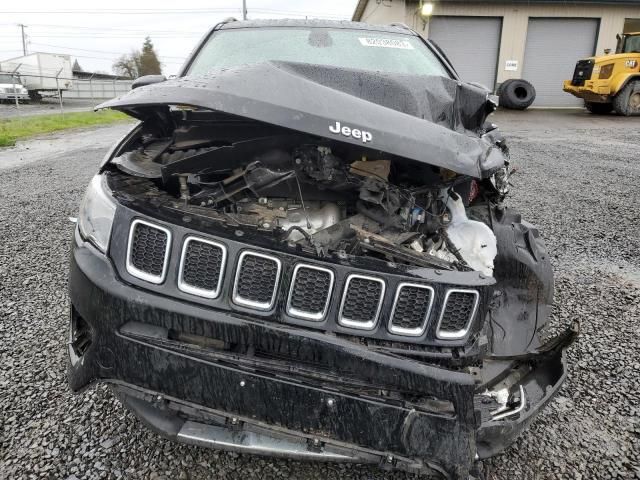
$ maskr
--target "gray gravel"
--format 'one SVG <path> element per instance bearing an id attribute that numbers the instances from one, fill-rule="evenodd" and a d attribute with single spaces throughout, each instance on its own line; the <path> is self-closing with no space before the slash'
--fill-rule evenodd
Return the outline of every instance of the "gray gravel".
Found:
<path id="1" fill-rule="evenodd" d="M 512 179 L 516 187 L 510 203 L 541 228 L 553 258 L 557 288 L 553 322 L 564 325 L 576 317 L 582 321 L 583 333 L 569 354 L 570 376 L 560 395 L 511 449 L 487 463 L 490 479 L 640 479 L 640 257 L 640 158 L 640 122 L 636 119 L 590 116 L 584 113 L 531 111 L 498 114 L 495 119 L 510 135 L 514 162 L 519 171 Z M 74 397 L 68 390 L 65 381 L 67 309 L 66 278 L 72 226 L 66 217 L 75 216 L 81 195 L 107 145 L 122 133 L 123 125 L 95 129 L 95 136 L 65 134 L 0 153 L 0 478 L 92 479 L 97 478 L 196 479 L 214 478 L 247 479 L 293 478 L 300 479 L 403 479 L 412 477 L 359 466 L 310 464 L 237 455 L 174 444 L 149 432 L 101 386 Z"/>

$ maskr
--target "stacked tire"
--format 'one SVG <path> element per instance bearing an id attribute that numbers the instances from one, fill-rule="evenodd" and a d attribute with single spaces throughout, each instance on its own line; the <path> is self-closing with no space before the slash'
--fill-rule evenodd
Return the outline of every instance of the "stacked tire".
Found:
<path id="1" fill-rule="evenodd" d="M 534 102 L 536 95 L 535 89 L 531 83 L 525 80 L 519 79 L 510 79 L 502 83 L 498 89 L 497 93 L 499 98 L 499 103 L 501 107 L 509 109 L 519 110 L 523 110 L 529 107 Z"/>

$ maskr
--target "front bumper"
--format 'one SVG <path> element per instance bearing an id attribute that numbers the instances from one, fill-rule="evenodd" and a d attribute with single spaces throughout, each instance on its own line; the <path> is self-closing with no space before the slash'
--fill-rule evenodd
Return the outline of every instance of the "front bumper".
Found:
<path id="1" fill-rule="evenodd" d="M 30 98 L 28 94 L 29 93 L 6 93 L 0 92 L 0 100 L 29 100 Z"/>
<path id="2" fill-rule="evenodd" d="M 494 455 L 509 445 L 559 389 L 566 375 L 564 351 L 575 335 L 566 335 L 545 351 L 522 358 L 493 359 L 490 366 L 475 375 L 380 353 L 332 335 L 291 326 L 275 324 L 221 311 L 212 313 L 211 309 L 138 289 L 122 282 L 108 259 L 76 236 L 70 267 L 71 321 L 69 383 L 76 392 L 100 380 L 113 385 L 125 404 L 154 430 L 174 440 L 216 448 L 306 459 L 371 463 L 418 473 L 439 472 L 449 478 L 467 478 L 474 460 Z M 507 383 L 515 378 L 522 394 L 519 405 L 506 406 L 501 418 L 494 413 L 499 406 L 486 389 L 488 384 Z M 239 353 L 237 344 L 252 344 L 250 351 Z"/>
<path id="3" fill-rule="evenodd" d="M 565 80 L 563 83 L 563 91 L 564 91 L 584 100 L 589 102 L 600 103 L 609 103 L 611 100 L 610 80 L 586 80 L 583 86 L 573 86 L 570 80 Z"/>

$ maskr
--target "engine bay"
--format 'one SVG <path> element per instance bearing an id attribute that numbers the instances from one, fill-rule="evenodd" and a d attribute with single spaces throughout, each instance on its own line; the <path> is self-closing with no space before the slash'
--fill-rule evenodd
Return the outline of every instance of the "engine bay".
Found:
<path id="1" fill-rule="evenodd" d="M 490 227 L 480 219 L 469 218 L 470 206 L 493 208 L 500 205 L 508 189 L 508 165 L 487 178 L 479 179 L 428 164 L 405 159 L 372 149 L 242 119 L 232 118 L 209 112 L 182 109 L 171 111 L 173 127 L 168 128 L 166 121 L 144 121 L 133 137 L 120 148 L 108 167 L 151 183 L 185 209 L 192 209 L 229 228 L 252 229 L 291 247 L 301 246 L 320 257 L 336 254 L 377 258 L 397 264 L 460 271 L 476 270 L 488 276 L 493 276 L 493 261 L 497 253 L 496 240 Z"/>

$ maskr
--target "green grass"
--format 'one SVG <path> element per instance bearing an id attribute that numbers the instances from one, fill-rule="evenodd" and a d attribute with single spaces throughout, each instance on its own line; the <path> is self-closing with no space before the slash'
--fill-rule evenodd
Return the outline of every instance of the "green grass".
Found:
<path id="1" fill-rule="evenodd" d="M 72 128 L 106 124 L 132 119 L 125 114 L 111 110 L 105 110 L 97 112 L 73 112 L 62 114 L 43 115 L 19 117 L 13 117 L 9 119 L 0 119 L 0 147 L 13 146 L 16 141 L 38 135 Z"/>

